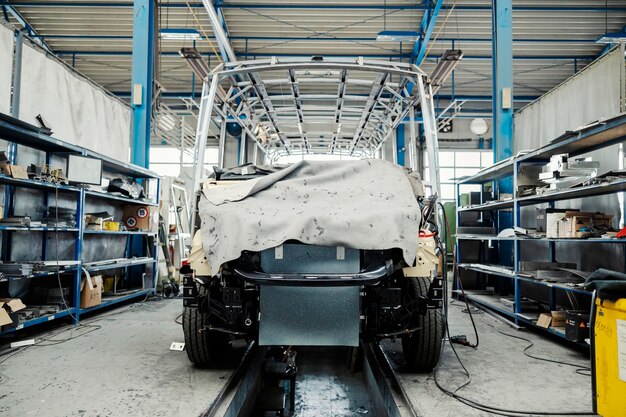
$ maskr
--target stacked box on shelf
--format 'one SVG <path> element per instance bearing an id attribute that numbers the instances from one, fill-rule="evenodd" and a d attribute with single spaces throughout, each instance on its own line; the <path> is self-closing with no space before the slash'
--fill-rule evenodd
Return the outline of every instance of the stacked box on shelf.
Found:
<path id="1" fill-rule="evenodd" d="M 529 188 L 522 173 L 537 172 L 537 167 L 548 163 L 552 155 L 565 154 L 574 157 L 624 142 L 626 138 L 626 114 L 566 134 L 536 150 L 510 158 L 457 183 L 457 226 L 460 230 L 457 234 L 457 261 L 461 267 L 461 282 L 466 284 L 464 289 L 467 298 L 482 306 L 506 316 L 517 324 L 537 327 L 538 312 L 524 308 L 524 302 L 530 294 L 541 299 L 540 308 L 548 312 L 561 308 L 590 311 L 591 305 L 591 293 L 578 286 L 566 283 L 541 280 L 520 269 L 520 262 L 533 253 L 544 255 L 540 251 L 532 252 L 533 244 L 547 245 L 546 251 L 552 261 L 556 261 L 557 243 L 569 243 L 573 245 L 624 245 L 626 241 L 603 236 L 589 239 L 576 239 L 560 237 L 534 238 L 518 235 L 497 235 L 502 231 L 495 220 L 481 226 L 496 228 L 496 233 L 482 234 L 477 230 L 463 234 L 463 213 L 476 213 L 479 219 L 498 219 L 497 212 L 505 210 L 513 212 L 513 227 L 523 229 L 521 208 L 548 204 L 548 211 L 555 210 L 555 202 L 605 195 L 626 191 L 626 176 L 575 187 L 548 191 L 542 194 L 528 193 Z M 495 192 L 492 201 L 481 201 L 477 204 L 462 205 L 460 197 L 464 187 L 469 184 L 497 190 L 497 182 L 504 179 L 512 179 L 514 191 L 512 198 L 500 198 Z M 497 251 L 501 246 L 512 243 L 513 261 L 511 265 L 497 265 Z M 550 327 L 546 331 L 566 339 L 565 330 Z M 503 303 L 503 299 L 513 299 L 512 307 Z M 455 283 L 455 294 L 461 294 L 461 287 Z M 581 233 L 571 233 L 576 237 Z M 494 286 L 494 291 L 486 290 Z M 477 273 L 480 279 L 474 279 Z M 525 246 L 526 252 L 521 254 Z"/>
<path id="2" fill-rule="evenodd" d="M 33 219 L 32 224 L 22 225 L 9 222 L 0 226 L 2 241 L 1 259 L 7 267 L 0 277 L 0 298 L 9 297 L 9 281 L 13 291 L 19 291 L 28 307 L 11 323 L 0 328 L 0 335 L 64 317 L 79 321 L 81 314 L 128 300 L 146 296 L 154 291 L 156 272 L 156 223 L 145 230 L 86 230 L 84 215 L 94 208 L 112 211 L 121 223 L 124 208 L 128 206 L 150 208 L 158 206 L 159 175 L 143 168 L 114 160 L 108 157 L 46 135 L 33 126 L 0 113 L 0 136 L 10 164 L 18 166 L 34 163 L 66 168 L 65 163 L 70 154 L 95 158 L 102 161 L 103 178 L 123 177 L 141 183 L 148 197 L 140 200 L 106 192 L 106 186 L 88 188 L 77 185 L 48 182 L 36 179 L 17 178 L 0 173 L 0 187 L 4 188 L 3 217 L 27 216 Z M 86 309 L 80 308 L 81 281 L 86 277 L 86 272 L 110 271 L 119 276 L 115 280 L 117 295 L 108 297 L 104 295 L 100 304 Z M 32 273 L 14 272 L 9 262 L 34 264 Z"/>

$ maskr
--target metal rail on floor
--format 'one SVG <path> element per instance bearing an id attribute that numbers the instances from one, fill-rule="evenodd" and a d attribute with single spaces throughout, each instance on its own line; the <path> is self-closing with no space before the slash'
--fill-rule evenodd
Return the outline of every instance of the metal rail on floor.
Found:
<path id="1" fill-rule="evenodd" d="M 387 356 L 378 343 L 362 343 L 360 347 L 363 353 L 362 368 L 363 376 L 370 398 L 373 409 L 370 415 L 382 417 L 416 417 L 422 414 L 411 401 Z M 200 416 L 205 417 L 249 417 L 255 415 L 255 405 L 263 387 L 264 375 L 264 365 L 269 349 L 261 348 L 252 343 L 248 348 L 241 362 L 208 408 Z"/>
<path id="2" fill-rule="evenodd" d="M 230 417 L 245 416 L 250 414 L 254 405 L 255 399 L 260 391 L 260 380 L 263 363 L 267 350 L 259 348 L 253 341 L 248 347 L 239 365 L 229 378 L 209 407 L 201 415 L 201 417 L 215 417 L 219 416 Z"/>
<path id="3" fill-rule="evenodd" d="M 363 369 L 364 377 L 370 395 L 371 401 L 376 411 L 375 415 L 387 417 L 417 417 L 418 413 L 401 383 L 388 358 L 381 347 L 378 343 L 362 343 L 361 347 L 364 353 Z"/>

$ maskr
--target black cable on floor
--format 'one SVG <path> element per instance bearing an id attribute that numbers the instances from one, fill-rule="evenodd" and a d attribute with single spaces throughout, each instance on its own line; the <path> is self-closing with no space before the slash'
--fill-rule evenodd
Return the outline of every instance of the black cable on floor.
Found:
<path id="1" fill-rule="evenodd" d="M 562 365 L 569 366 L 577 368 L 575 372 L 578 374 L 586 376 L 590 376 L 590 374 L 580 373 L 583 372 L 591 372 L 591 367 L 586 367 L 581 365 L 552 359 L 535 356 L 529 353 L 528 350 L 532 348 L 535 344 L 530 340 L 523 337 L 514 335 L 504 332 L 500 330 L 495 326 L 489 323 L 484 320 L 481 321 L 485 324 L 491 327 L 501 334 L 515 339 L 524 341 L 529 344 L 523 349 L 522 353 L 526 356 L 533 359 Z"/>
<path id="2" fill-rule="evenodd" d="M 434 382 L 439 389 L 447 395 L 470 407 L 483 411 L 505 416 L 518 417 L 530 415 L 547 416 L 582 415 L 596 415 L 592 412 L 583 412 L 575 411 L 557 412 L 535 411 L 506 409 L 485 404 L 460 395 L 458 391 L 464 388 L 470 384 L 472 380 L 469 372 L 462 361 L 456 349 L 452 343 L 449 344 L 458 362 L 462 368 L 467 380 L 453 391 L 449 390 L 441 384 L 438 378 L 438 373 L 445 348 L 445 344 L 446 340 L 444 338 L 440 355 L 440 359 L 438 364 L 434 371 Z M 450 335 L 449 325 L 446 313 L 444 322 L 446 333 L 449 339 Z"/>
<path id="3" fill-rule="evenodd" d="M 456 249 L 452 251 L 453 261 L 453 275 L 457 282 L 461 291 L 470 319 L 473 328 L 476 341 L 474 344 L 470 343 L 467 345 L 474 348 L 478 347 L 480 342 L 478 333 L 472 312 L 466 297 L 464 291 L 460 277 L 457 259 L 456 258 Z M 443 204 L 438 203 L 442 211 L 447 236 L 450 247 L 454 247 L 450 225 Z M 443 252 L 446 279 L 447 282 L 447 257 L 445 252 Z"/>
<path id="4" fill-rule="evenodd" d="M 479 410 L 500 415 L 513 417 L 530 416 L 534 415 L 539 416 L 596 415 L 594 412 L 582 412 L 578 411 L 570 412 L 558 412 L 536 411 L 506 409 L 485 404 L 468 398 L 458 394 L 457 392 L 470 384 L 472 380 L 469 372 L 463 363 L 456 349 L 453 344 L 449 342 L 450 334 L 448 316 L 448 303 L 444 301 L 444 312 L 443 317 L 446 337 L 444 337 L 440 353 L 439 361 L 433 372 L 434 381 L 437 387 L 444 393 L 449 396 L 466 405 Z M 450 346 L 467 379 L 468 380 L 452 391 L 444 387 L 437 378 L 446 344 L 446 340 Z M 470 316 L 477 339 L 478 346 L 478 332 L 466 297 L 464 297 L 468 312 Z M 443 294 L 444 300 L 448 300 L 448 288 L 447 279 L 444 279 Z M 449 224 L 444 210 L 443 215 L 447 230 L 448 236 L 451 242 L 451 237 Z M 454 263 L 455 268 L 454 272 L 459 282 L 460 280 L 455 256 Z M 444 253 L 443 263 L 445 273 L 447 276 L 447 261 Z M 463 295 L 464 293 L 462 287 L 460 287 Z M 438 244 L 442 245 L 440 239 Z M 439 204 L 443 210 L 443 205 Z"/>

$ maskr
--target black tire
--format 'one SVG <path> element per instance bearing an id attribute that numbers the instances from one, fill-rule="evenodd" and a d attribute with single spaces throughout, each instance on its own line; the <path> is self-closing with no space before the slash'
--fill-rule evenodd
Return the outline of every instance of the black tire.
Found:
<path id="1" fill-rule="evenodd" d="M 442 313 L 440 309 L 428 309 L 426 314 L 416 314 L 412 321 L 415 326 L 420 327 L 420 329 L 407 336 L 402 339 L 402 345 L 405 361 L 409 370 L 415 372 L 430 372 L 438 363 L 442 343 L 443 331 Z M 407 296 L 410 299 L 414 299 L 427 296 L 431 281 L 429 278 L 421 277 L 408 277 Z"/>
<path id="2" fill-rule="evenodd" d="M 200 312 L 199 308 L 184 307 L 183 318 L 182 319 L 185 343 L 185 350 L 190 361 L 198 368 L 207 368 L 214 367 L 223 357 L 226 351 L 229 347 L 229 339 L 228 335 L 219 332 L 204 330 L 205 326 L 209 325 L 208 314 Z M 200 301 L 207 295 L 207 291 L 203 286 L 198 286 L 198 294 Z"/>

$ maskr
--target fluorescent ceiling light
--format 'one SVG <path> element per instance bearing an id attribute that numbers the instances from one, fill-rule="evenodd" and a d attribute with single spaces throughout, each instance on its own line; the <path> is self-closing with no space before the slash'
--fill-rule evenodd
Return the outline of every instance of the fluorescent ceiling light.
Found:
<path id="1" fill-rule="evenodd" d="M 432 92 L 434 94 L 441 88 L 454 69 L 462 59 L 464 53 L 460 50 L 446 50 L 438 62 L 430 77 L 431 82 Z"/>
<path id="2" fill-rule="evenodd" d="M 386 30 L 379 32 L 376 41 L 411 41 L 416 42 L 420 37 L 420 33 L 413 31 L 401 31 Z"/>
<path id="3" fill-rule="evenodd" d="M 626 32 L 615 32 L 611 33 L 607 33 L 597 39 L 596 38 L 596 43 L 608 44 L 626 42 Z"/>
<path id="4" fill-rule="evenodd" d="M 201 40 L 201 35 L 196 29 L 177 28 L 165 28 L 160 30 L 160 37 L 165 40 Z"/>
<path id="5" fill-rule="evenodd" d="M 204 60 L 201 54 L 197 49 L 188 47 L 186 48 L 182 48 L 179 52 L 180 56 L 185 60 L 195 74 L 202 79 L 205 79 L 209 75 L 210 71 L 208 65 Z"/>

